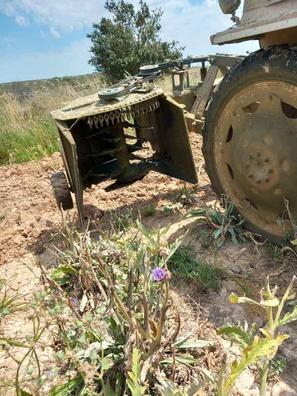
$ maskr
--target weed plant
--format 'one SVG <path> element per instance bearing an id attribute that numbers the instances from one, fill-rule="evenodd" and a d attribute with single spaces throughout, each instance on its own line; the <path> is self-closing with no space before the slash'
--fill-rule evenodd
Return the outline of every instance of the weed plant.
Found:
<path id="1" fill-rule="evenodd" d="M 267 277 L 265 287 L 261 290 L 260 297 L 260 302 L 246 297 L 240 297 L 232 293 L 229 298 L 232 304 L 250 304 L 255 305 L 261 308 L 266 324 L 264 328 L 257 328 L 256 323 L 249 326 L 246 322 L 244 325 L 232 326 L 228 325 L 218 330 L 218 334 L 227 336 L 231 341 L 239 345 L 241 349 L 241 357 L 233 362 L 228 371 L 224 366 L 218 383 L 217 392 L 218 396 L 229 396 L 238 377 L 251 365 L 256 365 L 259 371 L 260 383 L 260 396 L 267 396 L 269 375 L 281 372 L 284 368 L 284 361 L 275 359 L 278 349 L 289 336 L 288 334 L 282 332 L 282 327 L 292 322 L 297 321 L 297 305 L 289 312 L 285 312 L 287 303 L 295 299 L 295 293 L 292 291 L 297 277 L 294 277 L 280 300 L 277 295 L 278 287 L 271 288 L 269 277 Z"/>
<path id="2" fill-rule="evenodd" d="M 227 240 L 231 240 L 234 244 L 238 244 L 246 240 L 247 233 L 244 231 L 243 226 L 244 221 L 235 213 L 234 205 L 226 198 L 223 203 L 224 204 L 223 208 L 216 204 L 214 208 L 199 208 L 194 210 L 190 212 L 190 216 L 196 217 L 200 221 L 204 221 L 212 228 L 211 235 L 213 241 L 217 247 L 221 247 Z"/>
<path id="3" fill-rule="evenodd" d="M 48 273 L 41 266 L 45 291 L 36 294 L 33 303 L 34 315 L 42 326 L 27 345 L 28 350 L 21 361 L 16 380 L 17 386 L 17 394 L 35 394 L 46 391 L 50 395 L 140 395 L 157 393 L 158 387 L 167 387 L 172 365 L 180 364 L 192 370 L 197 364 L 197 349 L 207 347 L 211 343 L 191 339 L 191 334 L 180 337 L 180 318 L 177 310 L 172 304 L 169 293 L 170 283 L 170 273 L 167 267 L 168 262 L 179 246 L 179 241 L 171 245 L 164 243 L 162 232 L 147 230 L 139 221 L 132 232 L 115 234 L 108 240 L 101 238 L 95 242 L 88 231 L 82 234 L 72 231 L 64 224 L 63 235 L 67 236 L 68 247 L 63 251 L 55 251 L 59 261 L 59 266 Z M 50 379 L 42 370 L 38 358 L 33 360 L 42 344 L 42 331 L 49 332 L 54 341 L 55 379 Z M 30 362 L 31 379 L 21 375 Z M 195 376 L 192 375 L 192 383 L 185 385 L 196 387 Z M 176 385 L 178 390 L 183 388 Z"/>

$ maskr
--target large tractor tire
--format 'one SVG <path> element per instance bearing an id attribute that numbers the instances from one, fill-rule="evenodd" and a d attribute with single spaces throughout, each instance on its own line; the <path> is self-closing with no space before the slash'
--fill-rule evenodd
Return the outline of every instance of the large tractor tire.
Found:
<path id="1" fill-rule="evenodd" d="M 294 236 L 296 230 L 294 222 L 297 221 L 297 48 L 279 47 L 267 50 L 261 50 L 249 56 L 231 70 L 214 93 L 208 107 L 203 137 L 203 151 L 206 167 L 213 189 L 220 197 L 226 196 L 233 202 L 238 213 L 245 219 L 247 228 L 277 243 L 281 243 Z"/>
<path id="2" fill-rule="evenodd" d="M 56 201 L 59 208 L 59 209 L 68 210 L 73 208 L 73 201 L 71 195 L 70 189 L 65 175 L 64 172 L 56 172 L 58 173 L 54 173 L 51 177 L 51 183 Z"/>

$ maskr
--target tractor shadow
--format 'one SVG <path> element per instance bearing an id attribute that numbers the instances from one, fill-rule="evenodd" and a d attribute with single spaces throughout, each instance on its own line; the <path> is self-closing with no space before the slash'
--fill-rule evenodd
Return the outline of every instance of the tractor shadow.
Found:
<path id="1" fill-rule="evenodd" d="M 111 232 L 119 230 L 127 224 L 139 219 L 145 227 L 152 228 L 164 228 L 169 227 L 178 222 L 184 217 L 186 213 L 198 207 L 204 207 L 206 203 L 214 200 L 214 194 L 204 194 L 206 189 L 210 189 L 209 185 L 195 187 L 194 201 L 184 205 L 179 202 L 178 195 L 181 189 L 177 188 L 169 192 L 158 194 L 158 196 L 147 199 L 143 199 L 135 197 L 134 202 L 121 205 L 116 208 L 112 209 L 101 210 L 98 206 L 91 203 L 84 203 L 85 224 L 82 228 L 75 209 L 64 214 L 60 217 L 61 221 L 59 224 L 48 219 L 46 226 L 32 243 L 28 245 L 28 250 L 37 255 L 41 255 L 46 249 L 51 249 L 57 243 L 60 247 L 59 236 L 65 225 L 71 230 L 84 231 L 87 226 L 95 239 L 99 235 L 107 235 Z M 203 194 L 202 198 L 197 196 Z"/>

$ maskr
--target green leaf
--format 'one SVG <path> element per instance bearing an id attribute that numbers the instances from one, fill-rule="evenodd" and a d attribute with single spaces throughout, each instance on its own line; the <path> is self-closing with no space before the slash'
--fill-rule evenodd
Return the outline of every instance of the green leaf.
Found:
<path id="1" fill-rule="evenodd" d="M 158 393 L 159 394 L 163 396 L 183 396 L 179 388 L 175 383 L 170 380 L 164 378 L 158 378 L 159 385 L 158 383 L 157 387 Z"/>
<path id="2" fill-rule="evenodd" d="M 262 306 L 261 304 L 247 297 L 240 297 L 233 293 L 231 293 L 229 297 L 230 302 L 233 304 L 254 304 L 252 305 Z"/>
<path id="3" fill-rule="evenodd" d="M 279 305 L 279 301 L 277 297 L 275 297 L 268 299 L 262 299 L 259 303 L 247 297 L 240 297 L 233 293 L 231 293 L 231 294 L 229 297 L 230 302 L 233 304 L 251 304 L 263 307 L 275 307 Z"/>
<path id="4" fill-rule="evenodd" d="M 165 262 L 166 264 L 169 261 L 176 252 L 180 246 L 182 242 L 182 239 L 181 238 L 177 240 L 170 248 L 166 259 Z"/>
<path id="5" fill-rule="evenodd" d="M 132 371 L 127 373 L 129 378 L 128 377 L 127 383 L 128 387 L 131 392 L 132 396 L 141 396 L 145 394 L 145 391 L 146 387 L 141 385 L 141 381 L 140 377 L 141 377 L 140 355 L 140 351 L 136 348 L 133 349 L 132 358 Z"/>
<path id="6" fill-rule="evenodd" d="M 76 378 L 75 379 L 71 380 L 64 384 L 56 386 L 49 392 L 49 396 L 70 396 L 77 393 L 78 394 L 80 389 L 83 385 L 84 380 L 80 376 Z"/>
<path id="7" fill-rule="evenodd" d="M 201 219 L 205 219 L 206 217 L 206 213 L 207 213 L 206 209 L 198 208 L 199 209 L 195 209 L 190 212 L 190 215 L 193 217 L 199 217 Z"/>
<path id="8" fill-rule="evenodd" d="M 56 357 L 59 361 L 63 361 L 65 357 L 65 355 L 64 351 L 60 350 L 61 351 L 57 351 L 55 355 Z"/>
<path id="9" fill-rule="evenodd" d="M 182 364 L 190 365 L 194 365 L 197 363 L 197 359 L 196 359 L 191 355 L 178 355 L 174 357 L 174 360 L 172 357 L 168 357 L 168 358 L 161 361 L 161 365 L 162 364 L 168 365 L 173 364 L 176 362 L 178 362 Z"/>
<path id="10" fill-rule="evenodd" d="M 221 235 L 222 237 L 222 232 L 221 228 L 218 229 L 213 232 L 213 237 L 215 240 L 219 238 Z"/>
<path id="11" fill-rule="evenodd" d="M 256 336 L 252 344 L 243 350 L 242 355 L 240 360 L 233 362 L 230 375 L 224 380 L 224 388 L 225 394 L 229 394 L 237 378 L 247 369 L 249 365 L 256 364 L 259 359 L 265 358 L 272 359 L 276 353 L 279 347 L 288 337 L 287 335 L 280 335 L 275 338 L 267 338 L 261 339 Z"/>
<path id="12" fill-rule="evenodd" d="M 274 298 L 266 299 L 261 299 L 260 303 L 262 306 L 269 307 L 277 307 L 279 305 L 279 301 L 277 297 L 272 297 Z"/>
<path id="13" fill-rule="evenodd" d="M 173 345 L 178 348 L 188 340 L 193 334 L 193 332 L 191 332 L 187 334 L 184 337 L 180 338 L 179 337 Z"/>
<path id="14" fill-rule="evenodd" d="M 217 331 L 218 334 L 228 336 L 229 339 L 239 345 L 243 348 L 247 347 L 251 342 L 253 338 L 253 331 L 249 332 L 245 330 L 240 326 L 233 326 L 229 325 L 231 326 L 226 326 L 219 329 Z"/>
<path id="15" fill-rule="evenodd" d="M 230 228 L 228 230 L 231 236 L 231 241 L 234 243 L 232 244 L 238 245 L 239 243 L 236 236 L 234 229 L 233 229 L 231 225 Z"/>
<path id="16" fill-rule="evenodd" d="M 283 318 L 279 321 L 278 327 L 281 326 L 283 326 L 287 324 L 297 320 L 297 307 L 296 305 L 292 312 L 285 314 Z"/>
<path id="17" fill-rule="evenodd" d="M 50 276 L 51 279 L 57 283 L 62 286 L 67 284 L 72 276 L 76 275 L 77 274 L 77 270 L 73 267 L 69 265 L 60 265 L 60 266 L 53 270 Z"/>

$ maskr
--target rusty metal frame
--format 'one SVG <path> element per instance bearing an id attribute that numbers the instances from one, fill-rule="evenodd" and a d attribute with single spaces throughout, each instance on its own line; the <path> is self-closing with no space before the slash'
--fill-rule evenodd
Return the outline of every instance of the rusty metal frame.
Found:
<path id="1" fill-rule="evenodd" d="M 80 175 L 79 170 L 78 159 L 76 145 L 71 132 L 67 127 L 66 124 L 60 121 L 56 121 L 60 138 L 62 159 L 65 167 L 68 180 L 71 190 L 74 194 L 78 213 L 79 217 L 80 223 L 83 224 L 83 186 Z"/>
<path id="2" fill-rule="evenodd" d="M 221 71 L 223 75 L 227 74 L 230 67 L 244 59 L 244 56 L 237 56 L 218 54 L 209 57 L 210 68 L 208 70 L 202 85 L 198 87 L 196 94 L 196 99 L 191 110 L 191 113 L 195 114 L 195 118 L 198 120 L 201 120 L 203 116 L 208 102 L 212 93 L 219 70 Z"/>

